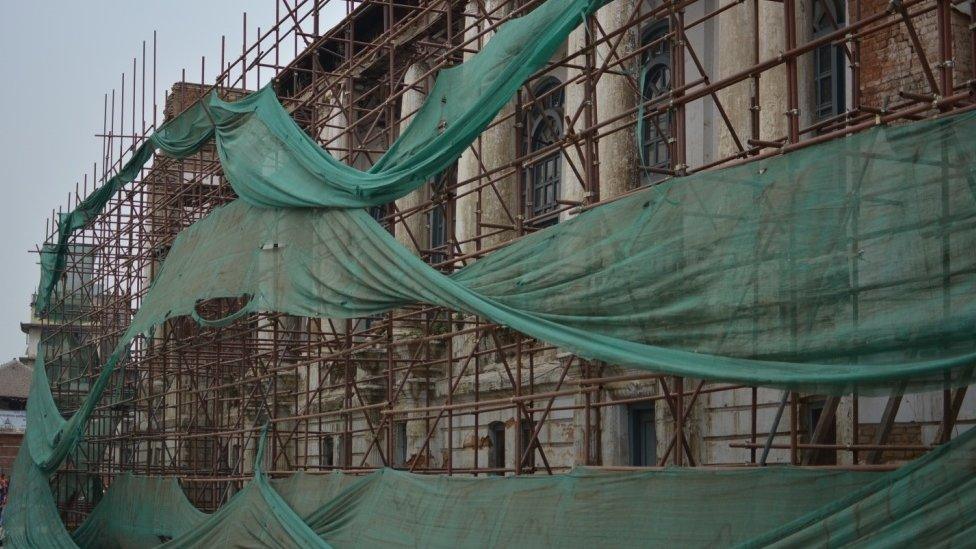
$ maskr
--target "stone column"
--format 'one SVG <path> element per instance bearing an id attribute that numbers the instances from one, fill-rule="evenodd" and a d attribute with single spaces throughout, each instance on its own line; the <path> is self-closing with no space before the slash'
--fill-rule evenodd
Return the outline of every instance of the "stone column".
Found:
<path id="1" fill-rule="evenodd" d="M 783 63 L 772 69 L 763 73 L 760 80 L 760 99 L 762 108 L 760 116 L 761 139 L 779 139 L 788 136 L 788 75 L 787 64 Z M 786 43 L 786 31 L 784 23 L 784 5 L 780 3 L 761 2 L 759 12 L 760 61 L 777 57 L 787 50 Z M 798 104 L 801 128 L 810 122 L 810 113 L 812 100 L 810 91 L 811 54 L 803 55 L 797 62 L 798 88 Z M 811 27 L 810 2 L 804 0 L 795 0 L 797 46 L 809 40 L 809 31 Z"/>
<path id="2" fill-rule="evenodd" d="M 640 60 L 628 60 L 622 67 L 617 60 L 632 53 L 639 45 L 639 29 L 632 25 L 625 33 L 614 54 L 610 52 L 617 38 L 597 47 L 596 64 L 598 69 L 608 59 L 614 71 L 604 73 L 595 83 L 597 122 L 610 120 L 635 107 L 639 98 L 637 92 L 626 76 L 615 72 L 628 71 L 635 76 L 640 67 Z M 629 124 L 630 128 L 622 129 L 600 138 L 597 144 L 597 155 L 600 161 L 597 171 L 600 198 L 604 199 L 619 195 L 632 188 L 637 181 L 639 164 L 634 124 L 635 116 L 630 116 L 600 129 L 602 135 Z M 568 147 L 562 161 L 561 172 L 560 199 L 574 201 L 585 201 L 586 193 L 581 176 L 585 176 L 584 160 L 575 147 Z M 584 104 L 586 83 L 580 79 L 582 71 L 574 67 L 586 65 L 586 56 L 581 54 L 569 59 L 571 67 L 567 69 L 567 81 L 575 81 L 565 88 L 564 114 L 572 119 Z M 596 16 L 602 28 L 608 33 L 612 33 L 625 25 L 639 0 L 619 0 L 597 11 Z M 586 45 L 586 29 L 581 25 L 569 35 L 567 49 L 569 53 L 582 52 Z M 586 128 L 585 114 L 580 114 L 572 129 L 579 134 Z M 561 219 L 571 217 L 573 213 L 563 212 Z"/>
<path id="3" fill-rule="evenodd" d="M 600 199 L 604 200 L 624 193 L 633 188 L 637 180 L 639 163 L 635 128 L 633 124 L 636 116 L 624 118 L 600 129 L 600 133 L 608 133 L 629 123 L 629 127 L 600 138 L 597 145 L 599 161 L 598 172 Z M 608 121 L 636 107 L 639 95 L 629 82 L 627 76 L 607 72 L 602 75 L 595 85 L 598 121 Z M 608 35 L 627 25 L 630 16 L 637 6 L 639 0 L 618 0 L 596 12 L 596 16 L 601 26 Z M 613 55 L 610 48 L 617 38 L 610 39 L 610 44 L 603 44 L 597 47 L 596 63 L 599 68 L 606 61 L 613 65 L 619 63 L 618 59 L 627 56 L 639 47 L 640 38 L 638 26 L 630 25 Z M 623 66 L 617 66 L 616 71 L 627 70 L 636 76 L 640 67 L 640 59 L 632 59 Z M 639 84 L 639 77 L 633 77 Z"/>
<path id="4" fill-rule="evenodd" d="M 584 164 L 583 159 L 574 146 L 565 147 L 565 153 L 562 159 L 561 167 L 560 198 L 569 201 L 584 201 L 585 197 L 584 182 L 578 174 L 584 174 Z M 566 69 L 566 82 L 574 81 L 565 87 L 564 96 L 564 114 L 572 119 L 585 100 L 585 84 L 581 81 L 576 81 L 583 72 L 574 67 L 585 65 L 585 56 L 577 55 L 569 59 L 570 67 Z M 568 36 L 567 53 L 578 53 L 585 45 L 585 28 L 578 27 Z M 579 118 L 572 128 L 565 126 L 563 132 L 568 133 L 572 130 L 583 129 L 584 122 Z M 561 212 L 560 221 L 567 219 L 572 216 L 572 212 Z"/>
<path id="5" fill-rule="evenodd" d="M 512 223 L 505 208 L 514 215 L 521 213 L 516 211 L 518 200 L 517 177 L 513 174 L 498 179 L 496 175 L 491 176 L 498 194 L 487 187 L 478 192 L 470 192 L 488 180 L 484 178 L 473 180 L 459 188 L 456 206 L 456 230 L 459 240 L 463 241 L 478 236 L 478 219 L 485 223 L 508 224 Z M 515 156 L 515 120 L 511 117 L 503 122 L 495 124 L 499 120 L 514 113 L 515 103 L 513 99 L 501 110 L 492 126 L 480 135 L 480 160 L 470 149 L 464 152 L 458 162 L 458 181 L 468 180 L 480 174 L 511 163 Z M 508 4 L 507 0 L 489 0 L 485 6 L 496 18 L 509 13 L 509 7 L 497 8 L 500 4 Z M 515 233 L 508 231 L 482 240 L 482 248 L 491 246 L 512 238 Z M 474 252 L 476 247 L 472 241 L 461 245 L 462 253 Z M 478 4 L 470 1 L 465 9 L 466 13 L 473 14 L 478 13 Z M 470 39 L 478 33 L 472 29 L 466 33 L 465 40 Z M 490 39 L 489 35 L 482 38 L 483 43 Z M 478 140 L 472 146 L 477 150 L 479 146 Z M 477 47 L 478 43 L 472 43 L 467 47 Z M 481 199 L 480 213 L 478 205 L 480 193 Z M 466 53 L 466 59 L 471 55 Z"/>
<path id="6" fill-rule="evenodd" d="M 685 106 L 685 120 L 686 124 L 685 137 L 686 144 L 685 151 L 687 165 L 692 168 L 714 161 L 718 140 L 718 127 L 724 127 L 724 122 L 712 99 L 707 97 L 702 100 L 693 101 Z M 685 72 L 684 77 L 685 82 L 692 82 L 702 77 L 690 50 L 694 51 L 710 81 L 716 81 L 716 30 L 718 25 L 714 18 L 710 18 L 685 32 L 687 48 L 684 59 Z M 684 19 L 686 23 L 706 16 L 715 10 L 718 0 L 702 0 L 687 7 L 684 12 Z"/>
<path id="7" fill-rule="evenodd" d="M 399 132 L 400 136 L 412 120 L 415 113 L 423 104 L 426 98 L 426 88 L 424 75 L 429 71 L 429 66 L 424 61 L 418 61 L 408 67 L 404 79 L 404 83 L 407 88 L 401 98 Z M 418 213 L 408 214 L 405 219 L 397 223 L 394 230 L 396 238 L 403 246 L 419 254 L 418 247 L 422 248 L 429 245 L 429 239 L 426 228 L 426 216 Z M 399 211 L 404 212 L 418 207 L 424 202 L 429 192 L 428 185 L 424 185 L 396 201 L 396 206 Z"/>
<path id="8" fill-rule="evenodd" d="M 318 115 L 327 121 L 319 133 L 320 143 L 325 143 L 324 148 L 338 159 L 344 158 L 349 143 L 348 120 L 341 106 L 344 100 L 343 95 L 330 93 L 328 102 L 335 106 L 327 107 Z"/>
<path id="9" fill-rule="evenodd" d="M 718 16 L 717 57 L 717 71 L 712 76 L 713 80 L 718 80 L 746 69 L 756 61 L 753 48 L 753 38 L 755 30 L 755 23 L 752 16 L 755 2 L 759 2 L 762 10 L 763 0 L 747 0 L 723 12 Z M 751 118 L 752 80 L 748 79 L 716 92 L 718 97 L 726 111 L 739 138 L 744 146 L 751 135 Z M 724 122 L 719 125 L 718 138 L 718 156 L 722 158 L 727 157 L 737 151 L 732 135 Z M 722 7 L 738 0 L 719 0 Z"/>

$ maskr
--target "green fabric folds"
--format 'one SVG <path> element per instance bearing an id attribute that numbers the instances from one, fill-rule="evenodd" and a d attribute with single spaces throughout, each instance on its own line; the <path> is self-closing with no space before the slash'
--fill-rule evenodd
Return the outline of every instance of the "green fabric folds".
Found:
<path id="1" fill-rule="evenodd" d="M 800 469 L 784 466 L 730 469 L 682 468 L 640 472 L 612 472 L 583 468 L 566 475 L 515 477 L 455 477 L 420 475 L 386 469 L 361 477 L 342 474 L 315 475 L 302 473 L 264 483 L 273 489 L 270 499 L 251 499 L 261 474 L 220 511 L 192 529 L 197 535 L 174 539 L 169 546 L 180 547 L 192 537 L 222 546 L 272 542 L 282 546 L 303 546 L 292 538 L 280 543 L 280 533 L 267 537 L 264 525 L 272 512 L 268 501 L 277 501 L 278 511 L 298 515 L 323 542 L 335 547 L 468 547 L 521 546 L 530 547 L 765 546 L 804 547 L 940 545 L 960 543 L 976 524 L 972 465 L 976 450 L 975 429 L 913 463 L 888 473 Z M 102 517 L 120 501 L 131 501 L 134 508 L 149 508 L 154 500 L 182 499 L 166 488 L 159 494 L 138 488 L 144 484 L 116 481 L 92 515 Z M 178 517 L 161 500 L 159 523 L 176 524 Z M 240 499 L 259 511 L 245 513 Z M 152 547 L 154 542 L 131 544 L 123 547 Z M 109 532 L 123 527 L 121 523 L 107 526 Z"/>
<path id="2" fill-rule="evenodd" d="M 768 160 L 674 180 L 600 207 L 521 240 L 446 278 L 404 248 L 362 209 L 263 209 L 238 201 L 218 209 L 180 234 L 131 326 L 142 333 L 168 318 L 195 314 L 196 303 L 211 298 L 252 296 L 238 313 L 272 311 L 302 316 L 338 318 L 366 316 L 418 301 L 476 314 L 591 359 L 685 376 L 836 394 L 890 389 L 895 383 L 908 383 L 910 390 L 969 383 L 976 357 L 972 335 L 976 327 L 976 199 L 972 183 L 976 160 L 968 145 L 976 135 L 976 114 L 969 114 L 897 128 L 882 128 Z M 216 326 L 234 319 L 207 321 Z"/>
<path id="3" fill-rule="evenodd" d="M 387 469 L 376 472 L 353 484 L 307 519 L 311 527 L 333 546 L 347 548 L 387 547 L 394 546 L 442 548 L 479 547 L 720 547 L 750 539 L 864 486 L 877 475 L 836 471 L 806 471 L 789 468 L 722 470 L 695 469 L 613 473 L 581 469 L 567 475 L 516 477 L 458 477 L 418 475 Z"/>
<path id="4" fill-rule="evenodd" d="M 839 499 L 744 544 L 748 547 L 897 547 L 952 547 L 971 546 L 976 528 L 976 476 L 973 465 L 976 461 L 976 429 L 970 429 L 967 433 L 903 467 L 885 475 L 847 496 Z"/>
<path id="5" fill-rule="evenodd" d="M 253 547 L 286 549 L 295 547 L 328 549 L 332 547 L 315 534 L 312 530 L 272 487 L 263 470 L 262 464 L 267 436 L 266 424 L 259 441 L 253 479 L 215 513 L 195 527 L 166 543 L 161 547 L 172 548 Z"/>
<path id="6" fill-rule="evenodd" d="M 72 536 L 80 548 L 123 549 L 137 547 L 153 547 L 196 528 L 206 519 L 206 514 L 196 509 L 187 499 L 177 480 L 172 477 L 156 477 L 136 476 L 129 473 L 116 477 L 102 500 Z"/>
<path id="7" fill-rule="evenodd" d="M 368 171 L 361 171 L 342 163 L 321 148 L 299 128 L 278 102 L 270 88 L 230 105 L 212 97 L 210 104 L 217 123 L 217 145 L 224 171 L 239 196 L 253 205 L 281 208 L 333 207 L 360 208 L 387 203 L 408 193 L 451 165 L 488 125 L 528 77 L 544 67 L 573 29 L 606 0 L 549 0 L 529 13 L 503 24 L 479 52 L 463 63 L 440 71 L 426 101 L 399 137 Z"/>
<path id="8" fill-rule="evenodd" d="M 11 483 L 7 505 L 4 511 L 4 547 L 11 547 L 19 549 L 72 549 L 76 546 L 61 520 L 48 479 L 48 475 L 35 464 L 30 452 L 30 446 L 25 443 L 20 446 L 11 475 Z"/>
<path id="9" fill-rule="evenodd" d="M 80 441 L 87 423 L 109 382 L 114 369 L 120 358 L 126 354 L 131 337 L 123 340 L 119 345 L 115 353 L 109 358 L 77 410 L 66 421 L 58 409 L 51 393 L 45 365 L 46 355 L 46 344 L 38 344 L 37 361 L 33 370 L 33 376 L 27 403 L 27 425 L 24 442 L 30 449 L 33 461 L 43 473 L 50 475 L 54 473 Z"/>
<path id="10" fill-rule="evenodd" d="M 41 276 L 35 308 L 42 315 L 47 313 L 51 305 L 51 296 L 58 281 L 65 270 L 71 235 L 87 225 L 104 210 L 109 201 L 126 185 L 134 181 L 152 157 L 156 149 L 176 158 L 183 158 L 196 152 L 213 137 L 214 129 L 204 103 L 197 103 L 175 119 L 165 124 L 137 149 L 117 174 L 83 200 L 70 212 L 59 214 L 57 221 L 58 235 L 55 243 L 43 247 L 40 254 Z"/>
<path id="11" fill-rule="evenodd" d="M 886 473 L 799 469 L 786 466 L 731 469 L 690 468 L 635 472 L 609 472 L 582 468 L 567 475 L 516 477 L 452 477 L 410 474 L 386 468 L 361 478 L 338 473 L 320 476 L 301 473 L 268 482 L 258 463 L 254 479 L 216 513 L 206 516 L 190 508 L 173 479 L 120 476 L 75 536 L 82 546 L 154 547 L 165 532 L 184 531 L 163 547 L 376 547 L 381 546 L 472 547 L 494 546 L 625 547 L 670 546 L 692 547 L 841 546 L 951 545 L 966 541 L 976 519 L 972 513 L 976 430 L 971 430 L 950 443 L 901 469 Z M 38 472 L 29 478 L 41 479 L 29 492 L 30 505 L 12 501 L 12 514 L 30 509 L 29 516 L 15 516 L 15 526 L 27 522 L 31 527 L 11 530 L 7 541 L 14 547 L 74 547 L 58 518 L 44 475 Z M 142 510 L 156 509 L 155 517 Z"/>
<path id="12" fill-rule="evenodd" d="M 357 477 L 338 471 L 334 471 L 326 475 L 312 474 L 300 471 L 284 478 L 272 479 L 270 483 L 272 487 L 290 507 L 304 520 L 332 500 L 345 488 L 357 481 Z"/>
<path id="13" fill-rule="evenodd" d="M 488 124 L 529 75 L 540 70 L 573 28 L 602 3 L 598 0 L 548 0 L 530 14 L 504 24 L 481 52 L 462 65 L 444 70 L 409 127 L 369 171 L 354 170 L 329 156 L 292 121 L 270 87 L 232 104 L 211 95 L 158 130 L 111 180 L 58 220 L 58 240 L 42 249 L 37 311 L 48 314 L 55 287 L 65 271 L 71 235 L 92 221 L 118 191 L 135 178 L 157 149 L 177 159 L 195 153 L 213 139 L 225 174 L 241 199 L 215 211 L 180 234 L 133 320 L 73 416 L 64 419 L 51 395 L 42 345 L 28 406 L 28 432 L 15 464 L 6 527 L 14 547 L 74 547 L 57 514 L 48 479 L 78 446 L 92 413 L 135 337 L 171 318 L 190 315 L 203 325 L 222 326 L 255 311 L 330 318 L 362 317 L 420 301 L 486 318 L 587 358 L 675 375 L 830 394 L 968 385 L 976 359 L 976 112 L 894 128 L 882 127 L 782 156 L 667 181 L 533 234 L 446 277 L 401 246 L 361 208 L 402 197 L 451 164 Z M 120 480 L 78 536 L 86 545 L 114 538 L 120 545 L 173 535 L 170 547 L 371 545 L 382 541 L 439 546 L 550 542 L 568 545 L 645 543 L 657 534 L 692 545 L 722 543 L 895 543 L 910 539 L 969 541 L 974 433 L 866 487 L 858 474 L 765 469 L 760 471 L 648 473 L 648 477 L 587 473 L 544 479 L 441 479 L 384 471 L 357 481 L 344 476 L 271 482 L 257 465 L 254 480 L 216 513 L 204 518 L 182 504 L 174 484 L 157 485 L 162 504 L 130 492 L 158 481 Z M 248 296 L 245 307 L 223 319 L 203 319 L 196 309 L 202 300 Z M 710 523 L 701 519 L 701 498 L 717 497 L 736 486 Z M 661 498 L 664 520 L 644 520 L 651 498 Z M 121 529 L 111 506 L 123 506 L 131 525 Z M 760 502 L 754 509 L 737 504 L 745 492 Z M 786 521 L 794 521 L 764 537 L 754 538 Z M 676 516 L 666 516 L 670 497 Z"/>
<path id="14" fill-rule="evenodd" d="M 66 266 L 69 236 L 89 223 L 122 187 L 134 180 L 156 149 L 178 159 L 197 152 L 213 137 L 224 172 L 237 194 L 251 204 L 269 207 L 331 207 L 358 208 L 387 203 L 414 190 L 455 161 L 469 144 L 483 131 L 529 76 L 542 69 L 573 29 L 606 0 L 549 0 L 529 13 L 503 24 L 484 48 L 463 64 L 441 70 L 427 100 L 400 136 L 367 172 L 343 164 L 317 145 L 292 119 L 276 98 L 272 84 L 237 102 L 225 102 L 212 93 L 155 132 L 135 153 L 119 173 L 85 199 L 75 210 L 59 217 L 57 242 L 41 249 L 41 281 L 36 302 L 37 310 L 44 312 L 50 307 L 51 295 Z"/>

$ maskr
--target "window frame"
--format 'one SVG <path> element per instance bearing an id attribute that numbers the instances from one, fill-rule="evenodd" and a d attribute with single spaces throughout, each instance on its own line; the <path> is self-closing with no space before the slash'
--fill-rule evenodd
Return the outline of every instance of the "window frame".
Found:
<path id="1" fill-rule="evenodd" d="M 658 40 L 664 38 L 657 47 L 662 49 L 652 55 L 653 49 L 643 52 L 640 59 L 639 102 L 637 125 L 637 144 L 640 173 L 637 185 L 642 186 L 657 183 L 667 178 L 668 174 L 652 171 L 648 169 L 671 169 L 673 155 L 672 142 L 674 120 L 670 110 L 663 114 L 649 114 L 645 112 L 644 103 L 668 95 L 673 88 L 671 73 L 673 65 L 673 51 L 670 34 L 670 23 L 667 19 L 656 21 L 648 25 L 642 30 L 640 43 L 642 48 Z M 648 96 L 649 74 L 652 69 L 663 66 L 666 72 L 664 88 Z M 649 147 L 653 144 L 656 158 L 649 159 Z M 657 151 L 663 151 L 663 158 L 657 158 Z"/>
<path id="2" fill-rule="evenodd" d="M 847 80 L 844 45 L 831 43 L 819 46 L 812 51 L 811 84 L 813 88 L 812 99 L 811 118 L 814 123 L 823 121 L 846 112 L 848 99 L 847 95 Z M 818 38 L 847 26 L 847 0 L 814 0 L 812 12 L 813 39 Z M 830 98 L 825 100 L 822 95 L 822 81 L 829 79 Z M 824 57 L 828 57 L 827 63 L 823 64 Z M 824 11 L 825 6 L 829 11 Z"/>
<path id="3" fill-rule="evenodd" d="M 562 185 L 562 152 L 557 149 L 526 164 L 524 168 L 524 215 L 528 226 L 539 228 L 558 223 L 560 193 Z M 525 126 L 526 132 L 525 155 L 541 150 L 563 137 L 565 129 L 563 123 L 565 96 L 561 81 L 556 76 L 548 75 L 532 88 L 535 101 L 527 113 Z M 546 128 L 543 124 L 550 124 L 550 142 L 544 142 L 539 137 Z"/>
<path id="4" fill-rule="evenodd" d="M 506 455 L 505 438 L 506 434 L 505 423 L 500 421 L 492 421 L 487 427 L 490 445 L 488 455 L 488 468 L 504 469 L 506 466 Z M 496 471 L 489 474 L 497 476 L 503 476 L 505 471 Z"/>

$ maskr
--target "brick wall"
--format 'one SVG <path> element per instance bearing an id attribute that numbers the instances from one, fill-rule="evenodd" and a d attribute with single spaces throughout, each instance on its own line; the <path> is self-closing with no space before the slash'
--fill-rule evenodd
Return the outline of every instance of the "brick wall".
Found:
<path id="1" fill-rule="evenodd" d="M 922 445 L 922 434 L 921 423 L 894 423 L 892 427 L 886 444 L 895 445 Z M 887 463 L 912 460 L 925 454 L 922 450 L 904 450 L 902 451 L 886 451 L 882 453 L 881 463 Z M 862 444 L 872 444 L 880 424 L 873 423 L 871 424 L 860 424 L 858 431 L 858 441 Z M 861 452 L 861 456 L 866 456 L 868 452 Z"/>
<path id="2" fill-rule="evenodd" d="M 918 93 L 929 93 L 930 89 L 923 72 L 919 56 L 914 53 L 911 41 L 905 25 L 900 23 L 874 33 L 861 41 L 862 95 L 862 105 L 879 108 L 899 101 L 898 92 L 903 90 Z M 958 75 L 969 74 L 972 66 L 971 41 L 968 16 L 953 8 L 952 15 L 953 57 L 955 64 L 955 82 L 957 86 L 962 83 Z M 937 82 L 941 82 L 941 74 L 939 48 L 937 13 L 933 10 L 919 17 L 914 17 L 913 21 L 926 57 Z M 887 9 L 889 0 L 863 0 L 862 15 L 872 14 Z"/>
<path id="3" fill-rule="evenodd" d="M 12 470 L 13 464 L 15 458 L 23 438 L 23 433 L 18 432 L 16 433 L 0 432 L 0 470 L 9 476 Z"/>

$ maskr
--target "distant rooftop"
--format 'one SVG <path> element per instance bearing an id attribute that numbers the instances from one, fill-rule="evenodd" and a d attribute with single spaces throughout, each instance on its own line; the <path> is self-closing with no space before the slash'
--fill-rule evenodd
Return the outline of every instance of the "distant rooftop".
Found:
<path id="1" fill-rule="evenodd" d="M 16 359 L 14 359 L 0 366 L 0 397 L 25 399 L 27 398 L 31 382 L 33 370 Z"/>

